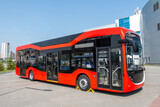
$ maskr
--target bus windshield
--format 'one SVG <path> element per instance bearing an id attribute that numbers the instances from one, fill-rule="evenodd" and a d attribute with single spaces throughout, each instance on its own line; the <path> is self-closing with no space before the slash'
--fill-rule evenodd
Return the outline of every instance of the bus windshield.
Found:
<path id="1" fill-rule="evenodd" d="M 126 53 L 127 63 L 127 67 L 129 71 L 132 70 L 139 68 L 142 64 L 142 48 L 140 38 L 138 36 L 134 35 L 135 36 L 127 36 L 126 38 L 135 42 L 138 46 L 138 50 L 139 51 L 135 52 L 132 45 L 130 44 L 126 44 Z"/>

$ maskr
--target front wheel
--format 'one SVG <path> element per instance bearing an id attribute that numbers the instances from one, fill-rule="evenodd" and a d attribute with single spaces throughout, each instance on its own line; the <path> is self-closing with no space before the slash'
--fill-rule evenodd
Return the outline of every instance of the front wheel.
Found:
<path id="1" fill-rule="evenodd" d="M 90 89 L 90 82 L 89 78 L 85 75 L 81 75 L 78 79 L 78 84 L 79 88 L 83 91 L 86 91 Z"/>
<path id="2" fill-rule="evenodd" d="M 34 75 L 33 71 L 30 71 L 29 74 L 29 79 L 32 81 L 34 81 Z"/>

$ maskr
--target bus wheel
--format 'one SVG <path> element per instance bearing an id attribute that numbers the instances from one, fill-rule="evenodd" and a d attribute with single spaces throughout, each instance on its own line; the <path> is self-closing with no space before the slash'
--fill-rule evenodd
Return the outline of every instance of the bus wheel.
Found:
<path id="1" fill-rule="evenodd" d="M 29 78 L 32 82 L 34 79 L 34 75 L 33 71 L 30 71 L 29 74 Z"/>
<path id="2" fill-rule="evenodd" d="M 78 84 L 79 88 L 83 91 L 86 91 L 90 89 L 90 82 L 89 78 L 85 75 L 81 75 L 78 79 Z"/>

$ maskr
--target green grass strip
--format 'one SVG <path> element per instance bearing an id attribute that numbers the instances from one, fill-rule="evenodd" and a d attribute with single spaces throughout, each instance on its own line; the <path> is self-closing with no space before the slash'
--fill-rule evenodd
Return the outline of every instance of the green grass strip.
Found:
<path id="1" fill-rule="evenodd" d="M 15 70 L 3 70 L 5 71 L 0 71 L 0 74 L 3 73 L 11 72 Z"/>
<path id="2" fill-rule="evenodd" d="M 157 67 L 160 67 L 160 65 L 152 65 L 146 64 L 143 66 L 150 66 L 155 67 L 153 66 Z"/>

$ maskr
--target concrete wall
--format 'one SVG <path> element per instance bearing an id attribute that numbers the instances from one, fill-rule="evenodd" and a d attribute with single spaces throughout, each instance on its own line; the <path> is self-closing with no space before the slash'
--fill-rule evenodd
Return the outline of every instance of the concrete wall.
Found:
<path id="1" fill-rule="evenodd" d="M 160 5 L 160 1 L 160 0 L 149 0 L 149 1 L 144 7 L 142 10 L 141 15 L 141 34 L 143 39 L 142 39 L 144 51 L 144 62 L 146 63 L 150 63 L 154 64 L 155 63 L 159 63 L 160 65 L 160 31 L 157 30 L 157 24 L 160 23 L 160 6 L 158 10 L 154 11 L 154 4 L 157 2 L 159 2 Z"/>

